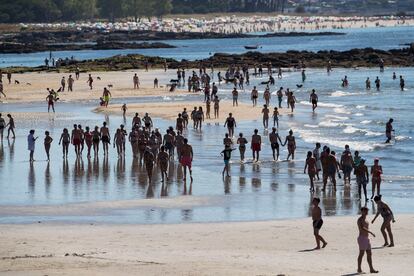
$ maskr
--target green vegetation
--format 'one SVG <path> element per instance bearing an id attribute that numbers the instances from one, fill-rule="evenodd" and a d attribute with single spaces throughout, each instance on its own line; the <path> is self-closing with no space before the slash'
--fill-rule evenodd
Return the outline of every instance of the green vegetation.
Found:
<path id="1" fill-rule="evenodd" d="M 344 0 L 340 1 L 334 0 L 297 0 L 293 1 L 283 0 L 0 0 L 0 23 L 41 22 L 72 21 L 76 20 L 105 19 L 112 21 L 128 17 L 133 18 L 137 21 L 142 18 L 159 17 L 168 14 L 190 14 L 254 12 L 264 12 L 268 13 L 275 12 L 283 13 L 284 12 L 334 14 L 342 13 L 361 14 L 409 14 L 414 12 L 413 0 Z"/>
<path id="2" fill-rule="evenodd" d="M 114 22 L 117 18 L 133 17 L 137 20 L 143 17 L 148 17 L 155 16 L 160 17 L 171 12 L 172 7 L 171 0 L 15 0 L 11 1 L 0 1 L 0 23 L 40 22 L 69 21 L 87 19 L 104 18 Z"/>

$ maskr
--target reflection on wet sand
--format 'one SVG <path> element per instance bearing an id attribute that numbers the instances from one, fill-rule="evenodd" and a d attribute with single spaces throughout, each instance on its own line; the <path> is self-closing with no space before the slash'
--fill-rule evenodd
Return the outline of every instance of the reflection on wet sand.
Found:
<path id="1" fill-rule="evenodd" d="M 32 198 L 35 196 L 35 193 L 36 177 L 33 163 L 31 161 L 29 167 L 28 179 L 28 183 L 29 193 Z"/>
<path id="2" fill-rule="evenodd" d="M 50 170 L 50 162 L 47 162 L 47 163 L 44 176 L 45 188 L 46 197 L 49 198 L 50 194 L 50 190 L 52 182 L 52 176 Z"/>
<path id="3" fill-rule="evenodd" d="M 14 149 L 15 139 L 6 139 L 8 140 L 9 154 L 10 152 L 9 157 L 9 161 L 12 162 L 14 161 Z"/>

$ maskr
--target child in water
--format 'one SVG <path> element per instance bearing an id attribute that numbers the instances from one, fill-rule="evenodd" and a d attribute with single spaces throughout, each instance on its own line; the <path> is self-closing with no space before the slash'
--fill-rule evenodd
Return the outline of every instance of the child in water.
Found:
<path id="1" fill-rule="evenodd" d="M 229 172 L 229 165 L 231 157 L 231 154 L 233 150 L 235 150 L 236 149 L 231 149 L 229 146 L 225 146 L 225 149 L 221 152 L 221 156 L 223 156 L 224 160 L 224 167 L 222 172 L 223 178 L 226 171 L 226 176 L 229 177 L 230 177 Z"/>

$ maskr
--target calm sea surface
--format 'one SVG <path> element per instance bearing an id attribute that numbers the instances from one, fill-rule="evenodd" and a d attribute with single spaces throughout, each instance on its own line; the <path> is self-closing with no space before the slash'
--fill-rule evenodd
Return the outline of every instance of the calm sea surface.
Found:
<path id="1" fill-rule="evenodd" d="M 369 47 L 386 50 L 395 48 L 408 47 L 401 45 L 414 42 L 414 27 L 390 27 L 388 28 L 377 28 L 357 29 L 335 30 L 347 34 L 339 36 L 286 37 L 260 38 L 224 39 L 205 39 L 183 40 L 175 40 L 161 41 L 178 47 L 171 49 L 137 49 L 115 50 L 106 50 L 66 51 L 52 52 L 55 59 L 74 56 L 78 60 L 103 58 L 123 54 L 130 54 L 134 53 L 152 56 L 159 56 L 177 59 L 178 60 L 184 59 L 193 60 L 206 58 L 215 53 L 229 53 L 240 54 L 246 51 L 243 46 L 257 44 L 261 46 L 260 52 L 284 52 L 288 50 L 306 50 L 310 51 L 329 50 L 336 50 L 340 51 L 347 50 L 354 48 L 364 48 Z M 38 66 L 44 64 L 44 59 L 49 56 L 49 51 L 29 54 L 0 54 L 0 67 L 17 66 Z"/>

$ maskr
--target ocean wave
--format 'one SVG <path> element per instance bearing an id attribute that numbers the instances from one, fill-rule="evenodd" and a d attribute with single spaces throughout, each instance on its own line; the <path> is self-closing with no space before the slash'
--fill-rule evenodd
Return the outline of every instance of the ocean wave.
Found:
<path id="1" fill-rule="evenodd" d="M 339 91 L 332 92 L 330 96 L 331 97 L 340 97 L 349 96 L 360 95 L 361 93 L 350 92 L 346 92 L 338 90 Z"/>
<path id="2" fill-rule="evenodd" d="M 395 140 L 398 141 L 403 141 L 412 139 L 412 137 L 404 136 L 400 136 L 402 135 L 398 136 L 395 136 Z"/>
<path id="3" fill-rule="evenodd" d="M 334 108 L 334 112 L 336 113 L 345 114 L 351 114 L 351 112 L 342 107 L 336 107 L 338 108 Z"/>
<path id="4" fill-rule="evenodd" d="M 351 118 L 342 116 L 334 115 L 327 115 L 324 117 L 329 118 L 330 118 L 334 121 L 343 121 L 348 120 Z"/>
<path id="5" fill-rule="evenodd" d="M 305 124 L 304 127 L 311 128 L 317 128 L 320 126 L 318 125 Z"/>
<path id="6" fill-rule="evenodd" d="M 343 105 L 331 103 L 328 103 L 318 102 L 318 106 L 321 107 L 335 108 L 339 108 L 343 107 Z M 307 105 L 309 106 L 313 104 L 307 101 L 300 101 L 300 104 Z"/>
<path id="7" fill-rule="evenodd" d="M 355 113 L 354 116 L 361 117 L 365 115 L 362 113 Z"/>
<path id="8" fill-rule="evenodd" d="M 357 150 L 361 151 L 370 152 L 377 150 L 379 150 L 391 145 L 391 144 L 380 143 L 364 141 L 358 140 L 360 141 L 355 141 L 347 139 L 343 139 L 330 136 L 313 131 L 309 129 L 299 129 L 296 131 L 301 139 L 307 143 L 314 143 L 318 142 L 323 145 L 327 145 L 331 147 L 341 148 L 342 149 L 345 145 L 349 145 L 353 150 Z"/>
<path id="9" fill-rule="evenodd" d="M 366 107 L 366 105 L 357 105 L 356 108 L 359 109 L 365 109 Z"/>
<path id="10" fill-rule="evenodd" d="M 372 123 L 372 120 L 364 120 L 359 123 L 361 124 L 368 124 Z"/>

